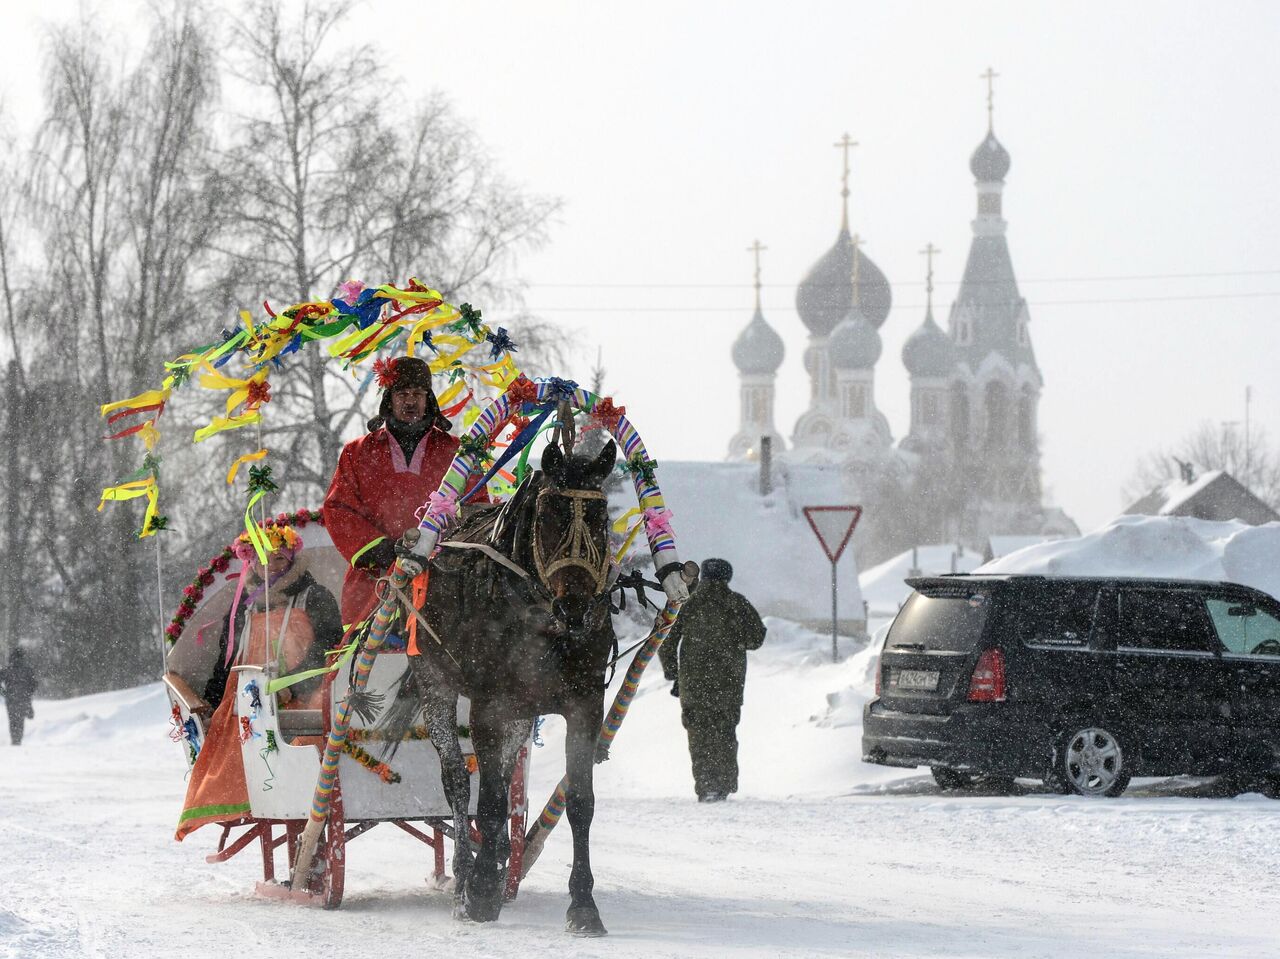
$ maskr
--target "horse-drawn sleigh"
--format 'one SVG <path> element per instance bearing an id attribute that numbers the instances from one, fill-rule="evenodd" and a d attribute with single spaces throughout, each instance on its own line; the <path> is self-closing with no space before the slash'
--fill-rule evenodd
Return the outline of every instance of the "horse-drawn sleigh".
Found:
<path id="1" fill-rule="evenodd" d="M 445 882 L 445 839 L 453 837 L 453 813 L 444 794 L 438 757 L 423 725 L 407 730 L 392 762 L 379 759 L 387 738 L 384 732 L 360 716 L 353 716 L 339 764 L 318 854 L 303 889 L 293 890 L 276 882 L 277 852 L 284 845 L 286 869 L 296 859 L 297 843 L 310 813 L 323 753 L 316 746 L 328 739 L 337 706 L 351 693 L 351 670 L 339 668 L 321 676 L 322 700 L 319 708 L 295 708 L 269 687 L 280 675 L 278 654 L 235 666 L 234 721 L 247 791 L 234 809 L 224 810 L 218 847 L 206 861 L 222 863 L 247 850 L 261 854 L 263 877 L 256 891 L 271 898 L 290 891 L 292 899 L 337 908 L 343 897 L 348 842 L 381 824 L 398 828 L 430 849 L 431 878 L 437 885 Z M 208 638 L 226 622 L 234 592 L 234 578 L 218 583 L 211 563 L 196 576 L 212 583 L 189 613 L 177 617 L 184 627 L 167 654 L 164 680 L 172 711 L 173 738 L 181 744 L 190 768 L 206 743 L 209 714 L 200 708 L 207 679 L 213 674 L 219 643 Z M 271 526 L 287 525 L 298 531 L 302 546 L 300 560 L 323 587 L 338 592 L 345 562 L 333 546 L 319 511 L 304 510 L 267 521 Z M 526 792 L 531 742 L 525 742 L 518 757 L 510 793 L 511 862 L 505 892 L 513 900 L 519 887 L 527 807 Z M 373 664 L 366 691 L 375 698 L 393 696 L 408 668 L 408 655 L 395 637 Z M 456 717 L 461 749 L 470 775 L 473 795 L 478 784 L 478 764 L 469 741 L 467 700 L 459 702 Z M 474 799 L 467 812 L 475 815 Z"/>
<path id="2" fill-rule="evenodd" d="M 666 508 L 644 445 L 621 407 L 567 380 L 529 380 L 504 361 L 475 367 L 498 392 L 474 417 L 442 482 L 398 547 L 396 563 L 378 583 L 378 603 L 369 619 L 348 632 L 345 655 L 326 672 L 321 709 L 290 710 L 272 696 L 286 679 L 273 652 L 235 668 L 234 704 L 248 808 L 229 810 L 215 861 L 227 859 L 257 842 L 263 858 L 263 892 L 335 907 L 341 900 L 347 842 L 380 823 L 391 823 L 433 848 L 435 877 L 444 877 L 444 837 L 452 840 L 456 914 L 477 921 L 496 920 L 504 899 L 512 897 L 561 813 L 567 810 L 574 839 L 567 928 L 581 935 L 605 934 L 592 894 L 588 836 L 594 807 L 593 764 L 617 731 L 643 670 L 673 623 L 686 593 Z M 644 531 L 666 599 L 609 712 L 605 715 L 606 670 L 616 658 L 611 595 L 627 581 L 619 580 L 620 558 L 638 531 Z M 361 313 L 360 344 L 346 359 L 355 363 L 387 340 L 378 338 L 412 311 L 423 317 L 408 338 L 447 322 L 464 346 L 432 363 L 460 366 L 456 358 L 481 345 L 497 356 L 504 339 L 427 289 L 378 288 L 387 311 Z M 190 750 L 209 748 L 194 706 L 196 676 L 183 676 L 201 644 L 201 631 L 187 627 L 204 599 L 188 596 L 169 628 L 173 722 Z M 529 742 L 536 717 L 552 712 L 566 719 L 566 776 L 531 829 L 524 831 Z M 239 388 L 266 374 L 263 357 L 279 354 L 279 338 L 296 336 L 300 315 L 336 335 L 321 321 L 350 313 L 336 302 L 285 311 L 240 340 L 252 373 Z M 509 460 L 552 427 L 556 432 L 537 472 L 525 472 L 506 502 L 469 511 L 462 507 L 478 477 L 481 488 Z M 620 449 L 640 505 L 611 522 L 604 488 Z M 573 452 L 577 421 L 613 436 L 594 457 Z M 276 848 L 287 848 L 290 870 L 287 884 L 273 884 Z M 177 361 L 199 369 L 225 344 Z M 312 527 L 309 548 L 321 557 L 324 534 Z M 249 539 L 266 542 L 263 523 L 248 528 Z M 495 447 L 508 427 L 512 436 L 495 462 Z"/>

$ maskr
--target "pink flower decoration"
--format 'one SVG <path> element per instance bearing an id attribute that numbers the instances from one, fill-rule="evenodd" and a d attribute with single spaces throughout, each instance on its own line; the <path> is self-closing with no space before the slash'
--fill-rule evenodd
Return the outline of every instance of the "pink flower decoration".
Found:
<path id="1" fill-rule="evenodd" d="M 645 525 L 647 538 L 652 539 L 663 533 L 674 537 L 671 522 L 673 515 L 671 511 L 665 508 L 646 508 L 643 513 L 643 518 Z"/>
<path id="2" fill-rule="evenodd" d="M 360 293 L 364 290 L 365 286 L 361 281 L 349 280 L 339 285 L 336 298 L 341 300 L 350 306 L 355 306 Z"/>
<path id="3" fill-rule="evenodd" d="M 451 489 L 444 493 L 437 491 L 430 494 L 427 507 L 426 514 L 430 518 L 445 517 L 451 519 L 457 516 L 459 508 L 457 500 L 458 494 Z"/>

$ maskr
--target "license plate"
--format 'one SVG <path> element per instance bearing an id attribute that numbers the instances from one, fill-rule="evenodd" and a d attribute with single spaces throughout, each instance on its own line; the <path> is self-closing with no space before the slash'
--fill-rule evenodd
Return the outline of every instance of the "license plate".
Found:
<path id="1" fill-rule="evenodd" d="M 910 669 L 900 669 L 897 674 L 897 688 L 907 690 L 916 690 L 933 691 L 937 689 L 939 681 L 939 671 L 916 670 Z"/>

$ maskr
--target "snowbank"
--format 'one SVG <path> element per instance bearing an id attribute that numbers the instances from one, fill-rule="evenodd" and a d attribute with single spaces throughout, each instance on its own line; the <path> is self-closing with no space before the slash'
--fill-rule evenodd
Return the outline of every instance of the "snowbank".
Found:
<path id="1" fill-rule="evenodd" d="M 979 572 L 1148 577 L 1228 581 L 1248 585 L 1280 598 L 1280 522 L 1253 527 L 1238 521 L 1214 522 L 1185 517 L 1125 515 L 1084 536 L 1034 545 L 982 565 Z"/>

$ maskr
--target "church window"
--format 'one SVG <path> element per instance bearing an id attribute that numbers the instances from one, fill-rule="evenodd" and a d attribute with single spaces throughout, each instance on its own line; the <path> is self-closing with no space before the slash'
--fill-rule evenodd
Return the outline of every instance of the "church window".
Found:
<path id="1" fill-rule="evenodd" d="M 1028 334 L 1025 321 L 1019 319 L 1017 327 L 1017 340 L 1020 345 L 1027 345 L 1028 341 Z"/>
<path id="2" fill-rule="evenodd" d="M 970 430 L 970 409 L 968 396 L 962 384 L 957 384 L 953 389 L 951 401 L 951 430 L 953 442 L 958 449 L 968 446 Z"/>
<path id="3" fill-rule="evenodd" d="M 1004 445 L 1009 432 L 1008 413 L 1009 402 L 1005 385 L 999 382 L 991 382 L 986 389 L 986 424 L 985 447 L 996 448 Z"/>
<path id="4" fill-rule="evenodd" d="M 957 323 L 957 343 L 960 345 L 968 345 L 971 341 L 971 328 L 968 318 L 962 316 Z"/>
<path id="5" fill-rule="evenodd" d="M 917 424 L 924 426 L 933 426 L 940 422 L 940 397 L 934 390 L 923 390 L 918 393 L 917 414 Z"/>
<path id="6" fill-rule="evenodd" d="M 843 388 L 843 417 L 850 419 L 864 418 L 867 414 L 867 388 L 865 384 L 846 384 Z"/>
<path id="7" fill-rule="evenodd" d="M 1019 402 L 1018 417 L 1018 436 L 1019 442 L 1024 448 L 1031 449 L 1035 447 L 1034 396 L 1030 388 L 1024 388 Z"/>
<path id="8" fill-rule="evenodd" d="M 826 445 L 831 433 L 830 423 L 820 419 L 809 422 L 803 431 L 805 437 L 816 445 Z"/>

